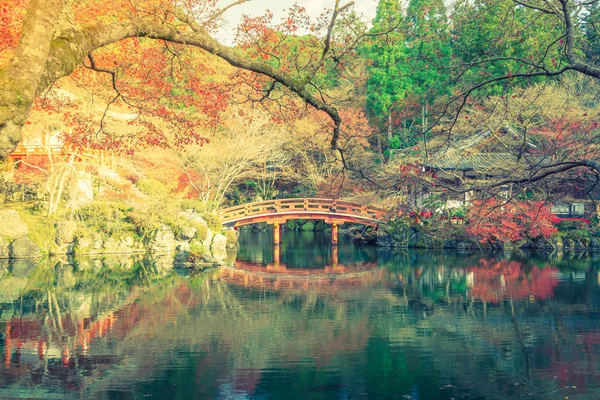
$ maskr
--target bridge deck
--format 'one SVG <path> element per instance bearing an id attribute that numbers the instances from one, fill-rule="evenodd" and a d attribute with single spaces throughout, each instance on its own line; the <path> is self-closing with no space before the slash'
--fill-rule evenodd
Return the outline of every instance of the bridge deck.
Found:
<path id="1" fill-rule="evenodd" d="M 294 219 L 309 219 L 338 220 L 342 222 L 353 222 L 371 225 L 375 225 L 386 218 L 387 212 L 382 209 L 347 201 L 321 198 L 297 198 L 293 199 L 286 199 L 274 200 L 252 203 L 227 208 L 219 211 L 218 216 L 223 224 L 240 226 L 252 223 Z"/>

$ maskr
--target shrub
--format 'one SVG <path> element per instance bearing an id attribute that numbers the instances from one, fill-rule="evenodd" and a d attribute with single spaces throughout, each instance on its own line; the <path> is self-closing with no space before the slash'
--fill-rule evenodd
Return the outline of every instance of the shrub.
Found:
<path id="1" fill-rule="evenodd" d="M 452 217 L 465 218 L 467 214 L 467 211 L 465 207 L 462 207 L 458 208 L 450 209 L 449 212 L 450 217 Z"/>
<path id="2" fill-rule="evenodd" d="M 127 222 L 127 218 L 126 213 L 131 209 L 119 202 L 95 201 L 84 206 L 77 210 L 73 214 L 75 219 L 82 221 L 88 227 L 96 231 L 115 236 L 122 234 L 128 233 L 133 231 L 133 226 Z"/>
<path id="3" fill-rule="evenodd" d="M 222 229 L 222 225 L 219 219 L 216 215 L 217 214 L 209 213 L 205 213 L 202 217 L 207 223 L 209 228 L 213 233 L 217 233 L 221 231 Z"/>
<path id="4" fill-rule="evenodd" d="M 196 199 L 182 199 L 180 203 L 180 208 L 183 210 L 187 210 L 191 209 L 199 213 L 204 213 L 207 209 L 207 205 L 201 201 Z"/>
<path id="5" fill-rule="evenodd" d="M 502 242 L 515 241 L 527 238 L 548 237 L 557 231 L 552 222 L 553 216 L 548 206 L 542 202 L 527 202 L 515 201 L 508 203 L 503 203 L 494 198 L 473 201 L 473 205 L 468 211 L 469 223 L 467 233 L 479 238 L 481 242 L 492 242 L 497 241 Z"/>
<path id="6" fill-rule="evenodd" d="M 166 197 L 169 192 L 168 188 L 162 183 L 156 180 L 152 179 L 144 178 L 140 178 L 135 184 L 138 189 L 143 193 L 149 196 L 156 197 Z"/>
<path id="7" fill-rule="evenodd" d="M 224 232 L 224 236 L 226 237 L 227 241 L 227 246 L 233 246 L 238 243 L 238 238 L 237 233 L 233 230 L 229 229 Z"/>
<path id="8" fill-rule="evenodd" d="M 207 225 L 200 223 L 192 221 L 190 224 L 192 226 L 196 229 L 196 233 L 195 237 L 198 241 L 203 242 L 207 237 L 208 233 L 208 229 Z"/>
<path id="9" fill-rule="evenodd" d="M 127 215 L 128 219 L 133 225 L 136 231 L 141 238 L 151 237 L 160 227 L 162 224 L 160 218 L 157 214 L 153 213 L 147 213 L 136 211 L 130 211 Z"/>
<path id="10" fill-rule="evenodd" d="M 188 253 L 187 261 L 193 264 L 199 264 L 203 263 L 203 256 L 208 253 L 207 249 L 201 244 L 194 240 L 190 245 Z"/>
<path id="11" fill-rule="evenodd" d="M 578 230 L 588 225 L 585 222 L 577 220 L 564 220 L 562 221 L 561 221 L 556 225 L 559 231 L 565 231 Z"/>

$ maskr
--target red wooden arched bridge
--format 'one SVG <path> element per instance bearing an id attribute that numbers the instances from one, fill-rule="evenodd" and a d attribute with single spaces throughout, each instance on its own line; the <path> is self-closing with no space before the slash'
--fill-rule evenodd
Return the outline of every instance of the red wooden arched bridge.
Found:
<path id="1" fill-rule="evenodd" d="M 337 245 L 337 227 L 345 223 L 355 223 L 377 227 L 381 221 L 387 219 L 387 212 L 383 209 L 342 200 L 318 198 L 293 198 L 250 203 L 219 210 L 218 217 L 223 225 L 233 227 L 263 222 L 274 225 L 274 244 L 278 245 L 280 241 L 280 226 L 289 220 L 301 219 L 322 220 L 332 226 L 332 244 Z"/>

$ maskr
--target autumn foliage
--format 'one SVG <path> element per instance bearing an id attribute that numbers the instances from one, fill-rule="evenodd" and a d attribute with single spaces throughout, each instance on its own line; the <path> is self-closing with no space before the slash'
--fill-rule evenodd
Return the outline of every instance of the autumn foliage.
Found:
<path id="1" fill-rule="evenodd" d="M 467 232 L 477 237 L 482 242 L 498 241 L 503 242 L 520 240 L 526 238 L 548 237 L 557 231 L 552 222 L 552 214 L 548 205 L 543 202 L 516 201 L 504 202 L 495 198 L 475 201 L 468 214 L 470 221 Z"/>

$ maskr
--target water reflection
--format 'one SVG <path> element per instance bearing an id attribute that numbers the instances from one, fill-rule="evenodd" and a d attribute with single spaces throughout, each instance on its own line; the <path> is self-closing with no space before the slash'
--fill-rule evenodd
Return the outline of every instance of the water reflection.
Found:
<path id="1" fill-rule="evenodd" d="M 55 398 L 312 398 L 410 398 L 417 399 L 486 398 L 597 398 L 600 394 L 600 288 L 596 260 L 582 258 L 573 270 L 563 261 L 530 258 L 414 252 L 390 253 L 358 248 L 356 259 L 352 259 L 352 242 L 341 242 L 336 266 L 328 243 L 305 252 L 307 259 L 322 262 L 307 269 L 283 241 L 281 261 L 277 269 L 266 256 L 272 245 L 241 248 L 237 261 L 221 269 L 198 274 L 174 269 L 168 259 L 129 258 L 64 260 L 46 260 L 38 264 L 5 267 L 0 283 L 0 346 L 5 357 L 0 367 L 0 397 Z"/>

